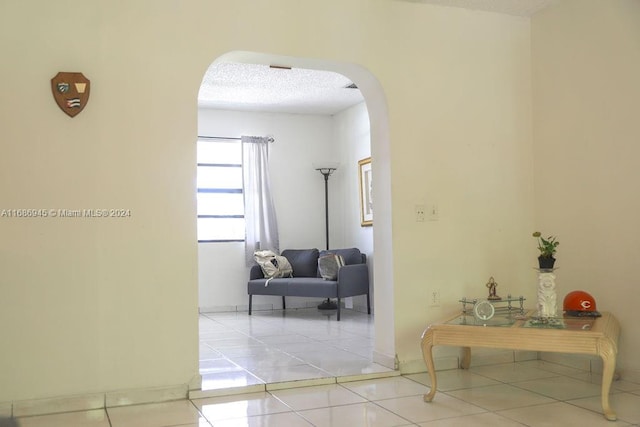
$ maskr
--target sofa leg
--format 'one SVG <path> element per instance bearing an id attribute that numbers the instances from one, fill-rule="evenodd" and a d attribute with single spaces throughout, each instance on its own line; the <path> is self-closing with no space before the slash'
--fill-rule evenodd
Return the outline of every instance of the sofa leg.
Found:
<path id="1" fill-rule="evenodd" d="M 337 321 L 340 321 L 341 309 L 341 303 L 340 298 L 337 298 Z"/>
<path id="2" fill-rule="evenodd" d="M 283 310 L 286 310 L 285 297 L 286 296 L 282 296 L 282 304 Z"/>
<path id="3" fill-rule="evenodd" d="M 370 316 L 371 312 L 370 297 L 370 295 L 368 292 L 366 295 L 367 303 L 367 307 L 368 313 Z"/>
<path id="4" fill-rule="evenodd" d="M 249 302 L 248 315 L 251 315 L 252 313 L 252 294 L 249 294 Z"/>

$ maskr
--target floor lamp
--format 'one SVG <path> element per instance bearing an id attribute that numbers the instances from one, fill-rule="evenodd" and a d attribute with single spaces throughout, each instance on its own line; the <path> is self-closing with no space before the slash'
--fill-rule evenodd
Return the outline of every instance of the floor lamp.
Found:
<path id="1" fill-rule="evenodd" d="M 328 196 L 328 184 L 329 176 L 337 169 L 338 165 L 337 163 L 330 163 L 332 164 L 314 165 L 314 168 L 322 174 L 324 178 L 325 200 L 325 229 L 326 245 L 326 249 L 329 250 L 329 219 Z M 337 309 L 337 305 L 334 301 L 333 303 L 328 297 L 327 300 L 322 303 L 318 305 L 318 309 L 324 310 L 328 310 Z"/>

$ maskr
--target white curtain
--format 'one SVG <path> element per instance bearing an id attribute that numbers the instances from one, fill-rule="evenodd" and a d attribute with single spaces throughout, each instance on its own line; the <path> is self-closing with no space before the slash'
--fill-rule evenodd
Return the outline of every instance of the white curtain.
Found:
<path id="1" fill-rule="evenodd" d="M 255 250 L 272 250 L 279 254 L 279 239 L 275 208 L 272 199 L 268 166 L 268 144 L 273 139 L 266 137 L 242 136 L 243 150 L 243 187 L 246 229 L 245 244 L 245 258 L 248 267 L 254 263 L 253 255 Z"/>

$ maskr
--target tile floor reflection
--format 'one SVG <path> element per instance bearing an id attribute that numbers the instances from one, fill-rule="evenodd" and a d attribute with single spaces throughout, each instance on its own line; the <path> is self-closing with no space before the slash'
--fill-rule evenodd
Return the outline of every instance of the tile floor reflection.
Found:
<path id="1" fill-rule="evenodd" d="M 374 333 L 372 316 L 352 310 L 343 310 L 340 322 L 336 321 L 335 311 L 322 311 L 315 308 L 308 309 L 256 311 L 249 317 L 246 312 L 220 313 L 205 313 L 200 316 L 200 370 L 203 380 L 202 389 L 206 391 L 262 384 L 279 384 L 279 388 L 288 384 L 304 381 L 308 384 L 331 381 L 335 382 L 334 378 L 357 375 L 379 376 L 394 373 L 390 369 L 373 362 Z"/>
<path id="2" fill-rule="evenodd" d="M 340 376 L 372 372 L 382 369 L 371 362 L 372 334 L 372 319 L 358 313 L 345 313 L 341 324 L 331 319 L 296 311 L 291 313 L 265 312 L 248 320 L 246 313 L 201 315 L 201 356 L 203 375 L 214 389 L 225 385 L 262 384 L 266 381 L 281 381 L 281 387 L 262 387 L 262 391 L 90 411 L 19 418 L 20 427 L 116 427 L 133 426 L 137 427 L 306 426 L 328 427 L 397 426 L 439 427 L 446 426 L 536 427 L 549 426 L 640 426 L 640 385 L 623 379 L 613 382 L 610 399 L 619 421 L 606 421 L 601 413 L 598 376 L 573 368 L 541 361 L 530 361 L 473 367 L 468 370 L 438 371 L 438 391 L 432 403 L 423 402 L 423 394 L 428 391 L 430 381 L 427 373 L 354 380 L 346 381 Z M 346 358 L 341 365 L 338 356 Z M 322 384 L 328 378 L 334 380 Z"/>

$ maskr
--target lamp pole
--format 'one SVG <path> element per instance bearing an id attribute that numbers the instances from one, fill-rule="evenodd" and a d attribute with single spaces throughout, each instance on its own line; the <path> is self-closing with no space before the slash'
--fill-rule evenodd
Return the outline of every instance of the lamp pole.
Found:
<path id="1" fill-rule="evenodd" d="M 325 198 L 325 232 L 326 250 L 329 250 L 329 219 L 328 196 L 328 183 L 329 177 L 337 168 L 337 166 L 333 166 L 329 167 L 321 167 L 315 168 L 324 176 Z M 319 305 L 318 304 L 318 309 L 325 310 L 333 309 L 337 309 L 337 304 L 333 302 L 328 298 L 328 299 Z"/>
<path id="2" fill-rule="evenodd" d="M 324 172 L 322 169 L 320 172 L 324 175 L 325 198 L 325 220 L 326 250 L 329 250 L 329 220 L 328 199 L 328 180 L 333 170 L 329 170 L 329 172 Z"/>
<path id="3" fill-rule="evenodd" d="M 338 167 L 330 166 L 332 167 L 321 167 L 315 168 L 324 176 L 325 200 L 325 226 L 326 248 L 328 251 L 329 247 L 329 219 L 328 196 L 328 183 L 329 177 Z"/>

